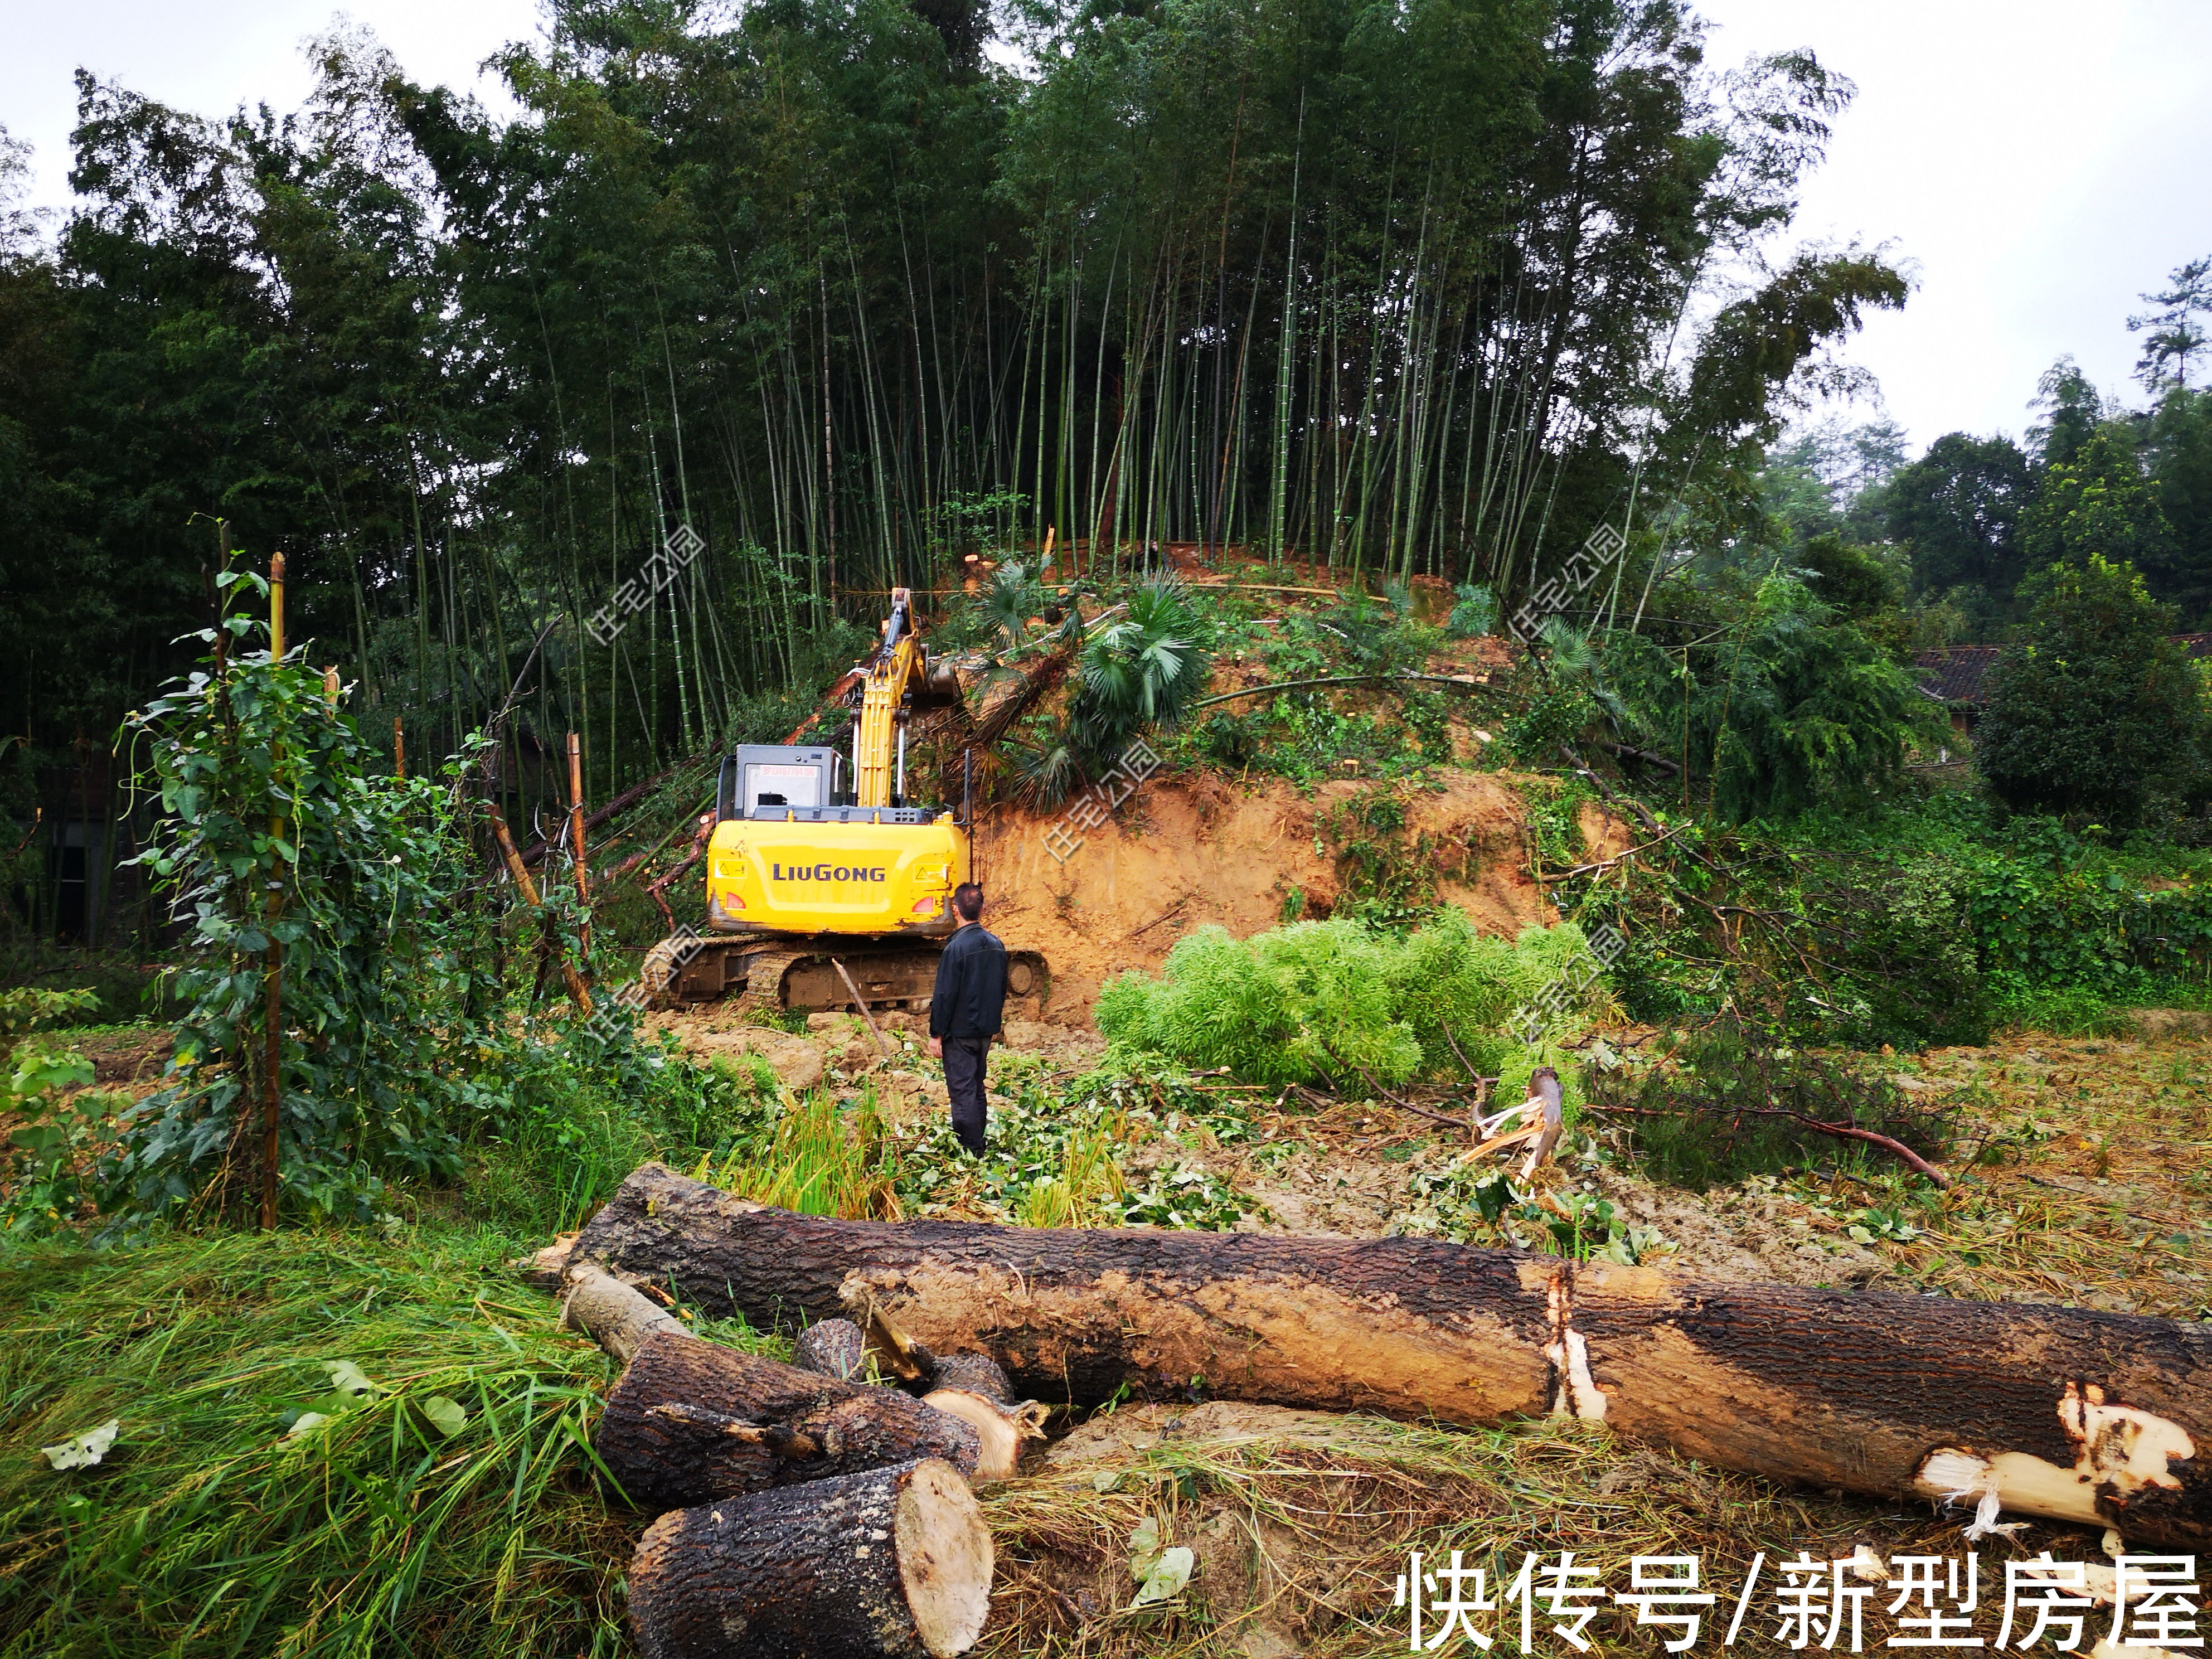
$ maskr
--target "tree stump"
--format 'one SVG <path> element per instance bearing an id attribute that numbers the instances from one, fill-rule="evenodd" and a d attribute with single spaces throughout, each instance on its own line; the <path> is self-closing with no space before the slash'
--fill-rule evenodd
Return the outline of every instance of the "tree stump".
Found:
<path id="1" fill-rule="evenodd" d="M 632 1620 L 643 1659 L 945 1659 L 973 1646 L 988 1618 L 993 1545 L 974 1496 L 957 1471 L 939 1460 L 923 1460 L 667 1513 L 647 1528 L 627 1579 Z"/>

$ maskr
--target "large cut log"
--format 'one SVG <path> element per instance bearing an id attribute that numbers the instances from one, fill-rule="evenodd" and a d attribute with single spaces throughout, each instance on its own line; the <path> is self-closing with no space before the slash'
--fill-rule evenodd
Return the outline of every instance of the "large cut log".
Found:
<path id="1" fill-rule="evenodd" d="M 637 1170 L 578 1239 L 577 1255 L 666 1281 L 704 1307 L 764 1322 L 806 1317 L 888 1318 L 919 1344 L 988 1352 L 1022 1389 L 1043 1399 L 1097 1404 L 1121 1389 L 1174 1397 L 1198 1389 L 1218 1396 L 1474 1425 L 1542 1413 L 1575 1414 L 1740 1470 L 1892 1498 L 1987 1498 L 2023 1513 L 2119 1527 L 2130 1538 L 2195 1549 L 2212 1546 L 2212 1332 L 2161 1320 L 2051 1307 L 1681 1279 L 1652 1271 L 1410 1239 L 1353 1241 L 1170 1232 L 1039 1231 L 943 1221 L 896 1224 L 804 1217 L 760 1207 L 650 1164 Z"/>
<path id="2" fill-rule="evenodd" d="M 975 1474 L 983 1451 L 977 1431 L 969 1422 L 893 1389 L 853 1383 L 698 1339 L 635 1290 L 587 1261 L 571 1266 L 565 1316 L 626 1363 L 594 1431 L 594 1447 L 609 1473 L 632 1503 L 653 1512 L 924 1458 L 943 1459 L 966 1474 Z"/>
<path id="3" fill-rule="evenodd" d="M 993 1546 L 975 1498 L 957 1472 L 942 1462 L 927 1460 L 665 1514 L 647 1528 L 634 1557 L 628 1580 L 629 1606 L 641 1653 L 649 1659 L 941 1659 L 971 1648 L 988 1616 Z"/>

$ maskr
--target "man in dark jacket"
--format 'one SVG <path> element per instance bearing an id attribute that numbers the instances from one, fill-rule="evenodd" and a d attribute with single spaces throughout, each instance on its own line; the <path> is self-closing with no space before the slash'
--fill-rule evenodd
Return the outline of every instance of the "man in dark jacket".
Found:
<path id="1" fill-rule="evenodd" d="M 1006 981 L 1006 953 L 1000 940 L 980 926 L 983 894 L 975 883 L 963 883 L 954 890 L 953 906 L 960 924 L 940 955 L 931 1007 L 929 1054 L 943 1061 L 955 1133 L 969 1152 L 984 1152 L 987 1111 L 985 1091 L 987 1060 L 990 1045 L 1000 1029 Z"/>

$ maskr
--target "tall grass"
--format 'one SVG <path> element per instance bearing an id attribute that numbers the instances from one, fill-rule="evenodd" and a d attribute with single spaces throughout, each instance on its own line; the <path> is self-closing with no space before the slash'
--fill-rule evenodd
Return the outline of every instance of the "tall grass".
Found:
<path id="1" fill-rule="evenodd" d="M 903 1215 L 896 1189 L 896 1150 L 888 1137 L 872 1091 L 869 1091 L 849 1121 L 828 1094 L 814 1094 L 776 1120 L 765 1143 L 741 1144 L 720 1162 L 703 1158 L 694 1174 L 741 1197 L 803 1214 L 896 1220 Z"/>
<path id="2" fill-rule="evenodd" d="M 382 1244 L 360 1234 L 288 1232 L 270 1236 L 165 1234 L 112 1254 L 18 1250 L 0 1268 L 0 1388 L 7 1446 L 0 1464 L 0 1656 L 210 1656 L 613 1654 L 622 1650 L 617 1576 L 636 1522 L 594 1491 L 587 1441 L 610 1365 L 592 1344 L 554 1331 L 549 1304 L 501 1280 L 501 1264 L 514 1243 L 483 1232 Z M 97 1468 L 57 1473 L 34 1449 L 113 1419 L 122 1425 L 115 1446 Z M 332 1395 L 327 1361 L 355 1364 L 376 1387 L 355 1403 Z M 331 1413 L 321 1425 L 287 1433 L 309 1411 Z"/>

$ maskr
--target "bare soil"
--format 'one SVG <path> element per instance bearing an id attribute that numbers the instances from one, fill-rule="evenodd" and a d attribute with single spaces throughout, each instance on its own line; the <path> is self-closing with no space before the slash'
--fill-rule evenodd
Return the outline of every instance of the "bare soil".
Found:
<path id="1" fill-rule="evenodd" d="M 1368 784 L 1332 780 L 1309 793 L 1279 778 L 1236 783 L 1206 775 L 1152 781 L 1099 828 L 1082 829 L 1059 817 L 1006 814 L 984 826 L 977 860 L 991 903 L 986 921 L 1012 948 L 1043 952 L 1054 980 L 1046 1018 L 1064 1024 L 1083 1024 L 1102 984 L 1127 969 L 1155 971 L 1180 937 L 1211 923 L 1240 938 L 1279 924 L 1289 914 L 1325 917 L 1340 897 L 1343 884 L 1324 827 L 1328 815 Z M 1507 936 L 1559 920 L 1555 908 L 1525 869 L 1526 812 L 1503 776 L 1453 772 L 1443 787 L 1413 796 L 1405 835 L 1409 845 L 1427 836 L 1440 898 L 1463 909 L 1482 930 Z M 1063 858 L 1067 842 L 1047 836 L 1065 824 L 1075 848 Z"/>

